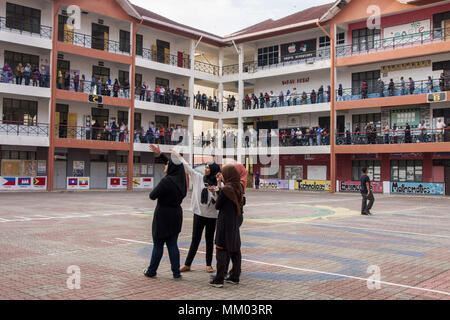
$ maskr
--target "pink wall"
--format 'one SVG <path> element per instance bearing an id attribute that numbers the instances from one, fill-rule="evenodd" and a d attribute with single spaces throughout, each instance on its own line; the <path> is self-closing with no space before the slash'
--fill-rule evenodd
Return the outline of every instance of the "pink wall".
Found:
<path id="1" fill-rule="evenodd" d="M 433 15 L 439 13 L 443 12 L 450 11 L 450 4 L 443 5 L 427 8 L 415 10 L 410 12 L 394 15 L 381 18 L 381 25 L 382 29 L 385 28 L 409 23 L 426 19 L 430 19 L 431 23 L 431 27 L 433 28 Z M 368 27 L 366 21 L 361 21 L 349 25 L 348 32 L 348 43 L 351 43 L 352 35 L 352 31 L 356 29 L 360 29 Z"/>

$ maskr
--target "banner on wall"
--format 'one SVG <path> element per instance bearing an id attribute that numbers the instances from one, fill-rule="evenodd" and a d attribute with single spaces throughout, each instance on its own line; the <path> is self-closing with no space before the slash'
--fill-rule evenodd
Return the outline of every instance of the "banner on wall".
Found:
<path id="1" fill-rule="evenodd" d="M 391 182 L 391 194 L 398 194 L 421 195 L 445 195 L 445 183 L 424 183 L 402 182 Z"/>
<path id="2" fill-rule="evenodd" d="M 265 179 L 261 179 L 260 182 L 260 189 L 273 190 L 289 190 L 289 180 L 285 180 Z"/>
<path id="3" fill-rule="evenodd" d="M 281 45 L 281 62 L 288 62 L 297 60 L 301 60 L 316 57 L 316 38 L 308 40 L 290 43 L 284 44 Z"/>
<path id="4" fill-rule="evenodd" d="M 389 46 L 396 45 L 429 39 L 431 38 L 431 22 L 430 18 L 425 20 L 412 22 L 410 23 L 388 27 L 383 29 L 383 46 Z"/>
<path id="5" fill-rule="evenodd" d="M 310 180 L 303 180 L 300 182 L 296 181 L 295 184 L 295 189 L 301 191 L 330 191 L 331 189 L 331 183 L 330 181 Z"/>
<path id="6" fill-rule="evenodd" d="M 68 177 L 67 180 L 67 190 L 89 190 L 90 188 L 90 178 L 88 177 Z"/>
<path id="7" fill-rule="evenodd" d="M 133 181 L 133 188 L 136 189 L 152 189 L 153 187 L 153 178 L 147 177 L 145 178 L 134 178 Z"/>
<path id="8" fill-rule="evenodd" d="M 359 181 L 340 181 L 340 192 L 359 193 L 361 192 L 361 182 Z M 383 182 L 371 182 L 372 188 L 373 193 L 383 193 Z"/>
<path id="9" fill-rule="evenodd" d="M 0 191 L 16 190 L 26 190 L 45 191 L 47 186 L 47 177 L 0 177 Z"/>

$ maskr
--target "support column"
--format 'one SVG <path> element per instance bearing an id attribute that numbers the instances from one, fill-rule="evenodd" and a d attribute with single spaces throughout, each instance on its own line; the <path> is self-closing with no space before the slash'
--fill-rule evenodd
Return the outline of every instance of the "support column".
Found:
<path id="1" fill-rule="evenodd" d="M 223 102 L 224 98 L 223 95 L 224 89 L 223 84 L 221 81 L 218 86 L 218 107 L 219 113 L 222 113 L 224 111 L 223 106 Z"/>
<path id="2" fill-rule="evenodd" d="M 244 163 L 242 162 L 245 155 L 244 153 L 243 142 L 243 137 L 244 133 L 243 126 L 243 119 L 239 110 L 238 125 L 238 132 L 237 151 L 237 161 L 240 163 Z"/>
<path id="3" fill-rule="evenodd" d="M 57 50 L 58 28 L 58 15 L 61 3 L 57 1 L 53 1 L 53 12 L 52 47 L 50 72 L 51 74 L 50 80 L 51 96 L 49 109 L 50 113 L 49 120 L 49 144 L 47 162 L 47 191 L 54 191 L 54 170 L 55 154 L 56 116 L 56 88 L 57 68 L 57 58 L 58 54 Z"/>
<path id="4" fill-rule="evenodd" d="M 188 162 L 192 165 L 194 164 L 194 117 L 192 113 L 190 116 L 189 114 L 188 125 L 188 140 L 189 146 L 188 150 L 189 154 L 189 158 Z"/>
<path id="5" fill-rule="evenodd" d="M 129 115 L 129 126 L 128 124 L 129 132 L 129 146 L 128 159 L 127 182 L 127 190 L 132 192 L 133 188 L 134 155 L 134 135 L 135 127 L 134 129 L 135 107 L 135 76 L 136 68 L 135 64 L 136 58 L 136 37 L 137 27 L 135 21 L 131 25 L 132 33 L 131 31 L 132 51 L 132 63 L 129 69 L 131 79 L 130 84 L 130 97 L 131 101 Z"/>
<path id="6" fill-rule="evenodd" d="M 218 149 L 222 150 L 223 148 L 223 120 L 221 117 L 218 121 L 218 129 L 217 139 L 218 139 L 217 143 Z"/>
<path id="7" fill-rule="evenodd" d="M 330 106 L 331 110 L 330 117 L 330 137 L 331 141 L 330 146 L 330 157 L 331 189 L 331 193 L 336 193 L 336 175 L 337 167 L 335 150 L 336 140 L 336 113 L 335 109 L 336 95 L 336 88 L 335 84 L 336 80 L 336 67 L 335 63 L 336 57 L 336 25 L 332 24 L 330 27 L 331 34 L 330 35 L 331 53 L 330 51 L 331 59 L 331 93 Z"/>
<path id="8" fill-rule="evenodd" d="M 238 98 L 238 130 L 237 153 L 237 161 L 242 164 L 243 152 L 243 147 L 242 149 L 243 141 L 243 134 L 244 136 L 243 128 L 242 109 L 243 111 L 244 88 L 243 72 L 244 54 L 244 46 L 242 43 L 239 47 L 239 63 Z"/>

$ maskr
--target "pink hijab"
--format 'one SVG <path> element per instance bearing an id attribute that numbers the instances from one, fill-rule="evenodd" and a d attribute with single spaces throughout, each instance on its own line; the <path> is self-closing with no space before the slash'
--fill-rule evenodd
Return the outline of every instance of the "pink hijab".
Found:
<path id="1" fill-rule="evenodd" d="M 237 170 L 238 170 L 240 177 L 240 181 L 244 188 L 245 190 L 247 187 L 247 171 L 245 167 L 242 164 L 236 163 L 234 165 Z"/>

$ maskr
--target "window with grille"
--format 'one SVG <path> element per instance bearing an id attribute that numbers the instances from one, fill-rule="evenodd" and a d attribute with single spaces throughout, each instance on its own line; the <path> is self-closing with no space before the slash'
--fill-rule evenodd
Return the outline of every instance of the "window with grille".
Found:
<path id="1" fill-rule="evenodd" d="M 278 46 L 274 46 L 262 48 L 258 49 L 258 66 L 265 66 L 269 65 L 278 64 L 279 62 L 279 46 L 277 45 Z"/>
<path id="2" fill-rule="evenodd" d="M 319 38 L 319 48 L 328 47 L 330 46 L 330 38 L 327 36 L 323 36 Z"/>
<path id="3" fill-rule="evenodd" d="M 354 181 L 358 181 L 361 179 L 362 173 L 362 169 L 367 167 L 368 171 L 368 175 L 371 180 L 377 182 L 381 181 L 381 161 L 377 160 L 354 160 L 356 161 L 352 161 L 352 180 Z"/>
<path id="4" fill-rule="evenodd" d="M 37 9 L 32 8 L 10 3 L 6 3 L 6 27 L 9 28 L 40 34 L 41 20 L 41 11 Z"/>
<path id="5" fill-rule="evenodd" d="M 420 160 L 391 160 L 391 181 L 396 182 L 422 182 L 423 178 L 423 162 Z"/>
<path id="6" fill-rule="evenodd" d="M 30 126 L 37 125 L 37 117 L 38 101 L 19 100 L 17 99 L 3 98 L 3 122 L 9 122 L 15 124 L 28 125 Z"/>
<path id="7" fill-rule="evenodd" d="M 377 48 L 381 46 L 381 29 L 372 29 L 365 28 L 352 31 L 352 51 L 362 51 Z"/>

